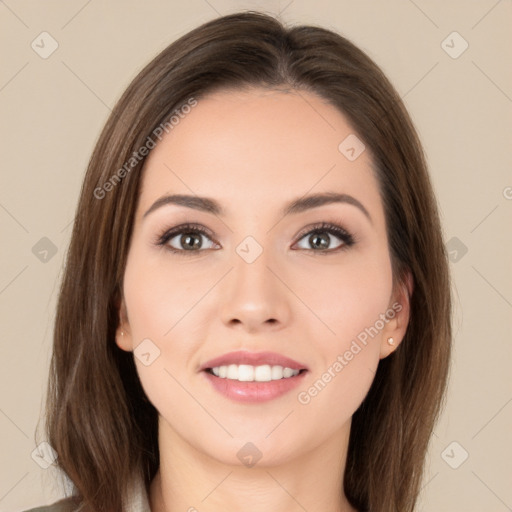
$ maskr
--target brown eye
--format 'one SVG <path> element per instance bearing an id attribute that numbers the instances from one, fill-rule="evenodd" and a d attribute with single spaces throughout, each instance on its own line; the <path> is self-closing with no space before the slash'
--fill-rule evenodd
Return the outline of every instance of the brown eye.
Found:
<path id="1" fill-rule="evenodd" d="M 214 248 L 215 243 L 211 240 L 209 232 L 205 229 L 199 226 L 191 225 L 181 225 L 173 228 L 167 231 L 159 237 L 156 243 L 175 253 L 195 253 Z"/>
<path id="2" fill-rule="evenodd" d="M 168 244 L 175 249 L 182 250 L 197 250 L 203 248 L 203 243 L 202 239 L 206 235 L 191 232 L 177 235 L 169 239 L 167 243 Z M 178 240 L 174 243 L 178 246 L 173 245 L 172 241 L 176 239 Z"/>
<path id="3" fill-rule="evenodd" d="M 308 246 L 299 246 L 299 248 L 316 252 L 331 252 L 341 248 L 344 249 L 349 247 L 354 244 L 354 239 L 347 231 L 340 226 L 328 223 L 322 223 L 322 224 L 314 227 L 300 237 L 299 243 L 304 243 Z"/>

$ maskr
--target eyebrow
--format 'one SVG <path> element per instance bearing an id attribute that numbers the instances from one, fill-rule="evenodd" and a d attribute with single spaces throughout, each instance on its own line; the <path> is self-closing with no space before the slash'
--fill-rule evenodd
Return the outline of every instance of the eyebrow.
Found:
<path id="1" fill-rule="evenodd" d="M 350 195 L 331 192 L 325 192 L 301 197 L 292 201 L 286 205 L 281 211 L 282 216 L 304 212 L 304 211 L 325 205 L 336 203 L 342 203 L 354 206 L 360 210 L 368 219 L 372 224 L 372 219 L 368 211 L 359 200 Z M 225 211 L 218 202 L 211 198 L 192 195 L 177 194 L 164 196 L 155 201 L 149 209 L 144 213 L 143 218 L 147 217 L 150 213 L 163 206 L 172 204 L 210 213 L 219 216 L 225 216 Z"/>

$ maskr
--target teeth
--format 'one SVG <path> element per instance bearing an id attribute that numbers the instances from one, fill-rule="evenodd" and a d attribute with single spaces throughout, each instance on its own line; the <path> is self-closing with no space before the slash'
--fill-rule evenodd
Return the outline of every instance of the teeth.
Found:
<path id="1" fill-rule="evenodd" d="M 239 365 L 238 368 L 238 380 L 241 381 L 254 381 L 255 375 L 255 370 L 253 366 L 247 365 Z"/>
<path id="2" fill-rule="evenodd" d="M 289 368 L 284 368 L 283 373 L 284 378 L 288 378 L 292 376 L 293 376 L 293 370 Z"/>
<path id="3" fill-rule="evenodd" d="M 278 380 L 284 377 L 283 372 L 284 368 L 280 366 L 272 366 L 271 373 L 271 379 L 274 380 Z"/>
<path id="4" fill-rule="evenodd" d="M 260 382 L 267 382 L 273 380 L 278 380 L 298 375 L 301 370 L 295 370 L 290 368 L 277 365 L 272 366 L 268 365 L 255 366 L 249 365 L 241 365 L 231 364 L 212 368 L 211 370 L 214 375 L 221 378 L 226 378 L 232 380 L 237 380 L 243 382 L 249 382 L 253 381 Z"/>
<path id="5" fill-rule="evenodd" d="M 254 374 L 254 380 L 260 382 L 264 382 L 271 381 L 272 379 L 272 371 L 270 366 L 268 365 L 261 365 L 263 366 L 259 366 L 255 367 Z"/>

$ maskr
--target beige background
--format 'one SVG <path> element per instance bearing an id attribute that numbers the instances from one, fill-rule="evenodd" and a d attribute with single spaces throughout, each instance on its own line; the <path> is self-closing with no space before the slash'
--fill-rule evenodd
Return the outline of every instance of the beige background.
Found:
<path id="1" fill-rule="evenodd" d="M 2 334 L 0 349 L 0 511 L 14 512 L 56 500 L 64 493 L 53 481 L 54 469 L 41 469 L 31 457 L 47 376 L 57 287 L 83 173 L 95 142 L 113 104 L 140 68 L 173 40 L 206 20 L 241 9 L 260 9 L 280 16 L 288 22 L 318 24 L 339 31 L 368 52 L 390 77 L 408 106 L 424 143 L 452 257 L 453 284 L 455 295 L 455 350 L 447 405 L 432 441 L 419 512 L 478 511 L 497 512 L 512 510 L 512 450 L 510 439 L 512 420 L 511 338 L 512 288 L 511 256 L 512 184 L 510 141 L 512 122 L 512 4 L 511 0 L 454 1 L 400 0 L 386 1 L 266 1 L 196 0 L 190 2 L 73 0 L 67 1 L 0 1 L 0 34 L 3 63 L 0 70 L 1 166 L 0 213 L 1 234 L 0 303 Z M 46 30 L 58 43 L 58 49 L 45 60 L 30 47 L 34 40 L 42 52 L 40 34 Z M 43 237 L 50 239 L 58 252 L 45 256 L 40 252 Z M 470 45 L 457 59 L 451 57 L 462 49 L 465 41 Z"/>

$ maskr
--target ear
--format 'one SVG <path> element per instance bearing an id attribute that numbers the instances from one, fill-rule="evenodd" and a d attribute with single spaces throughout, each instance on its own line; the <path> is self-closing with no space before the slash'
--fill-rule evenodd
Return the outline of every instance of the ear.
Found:
<path id="1" fill-rule="evenodd" d="M 393 291 L 392 297 L 386 315 L 389 319 L 382 332 L 380 359 L 384 358 L 391 354 L 397 348 L 404 338 L 409 323 L 410 313 L 410 299 L 413 293 L 414 283 L 411 272 L 408 270 L 402 280 L 397 283 Z M 387 341 L 391 338 L 394 340 L 392 344 Z"/>
<path id="2" fill-rule="evenodd" d="M 119 321 L 118 326 L 116 330 L 116 338 L 115 340 L 118 347 L 123 350 L 130 352 L 133 350 L 133 343 L 127 312 L 125 301 L 124 297 L 119 300 L 118 311 L 118 315 Z"/>

